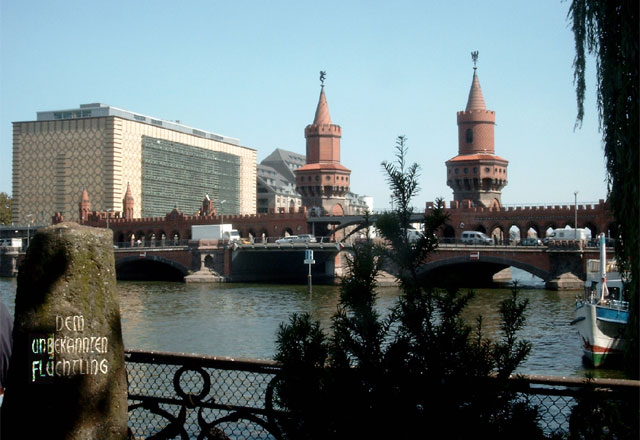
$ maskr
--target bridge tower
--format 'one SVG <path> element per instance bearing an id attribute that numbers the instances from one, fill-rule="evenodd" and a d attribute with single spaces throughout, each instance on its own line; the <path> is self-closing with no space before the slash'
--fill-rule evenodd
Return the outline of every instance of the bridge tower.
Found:
<path id="1" fill-rule="evenodd" d="M 79 217 L 81 221 L 87 221 L 89 216 L 91 212 L 91 202 L 87 190 L 83 189 L 81 196 L 81 200 L 79 204 Z"/>
<path id="2" fill-rule="evenodd" d="M 453 189 L 454 203 L 462 204 L 467 203 L 472 206 L 493 207 L 501 207 L 501 190 L 507 183 L 507 171 L 508 161 L 495 154 L 494 132 L 495 126 L 495 111 L 487 110 L 477 72 L 477 62 L 478 52 L 472 52 L 474 67 L 473 78 L 466 109 L 457 113 L 457 118 L 459 145 L 458 155 L 446 162 L 447 172 L 447 185 Z"/>
<path id="3" fill-rule="evenodd" d="M 127 184 L 127 188 L 123 202 L 123 218 L 130 219 L 134 218 L 134 199 L 131 192 L 129 184 Z"/>
<path id="4" fill-rule="evenodd" d="M 305 127 L 306 149 L 306 164 L 295 170 L 297 191 L 302 195 L 302 205 L 308 208 L 319 215 L 331 214 L 338 215 L 346 214 L 348 209 L 346 196 L 350 189 L 350 177 L 351 171 L 340 163 L 340 144 L 342 131 L 340 126 L 332 123 L 327 100 L 324 89 L 325 72 L 321 72 L 321 91 L 313 123 Z"/>

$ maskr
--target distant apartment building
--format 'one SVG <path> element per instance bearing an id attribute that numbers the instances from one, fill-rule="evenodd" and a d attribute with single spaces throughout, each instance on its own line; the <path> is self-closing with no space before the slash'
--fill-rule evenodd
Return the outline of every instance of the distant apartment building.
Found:
<path id="1" fill-rule="evenodd" d="M 123 200 L 128 187 L 135 201 L 133 217 L 148 217 L 163 216 L 175 208 L 186 213 L 196 213 L 200 207 L 205 193 L 210 195 L 218 212 L 225 214 L 252 214 L 256 212 L 256 180 L 257 150 L 240 145 L 238 140 L 173 122 L 143 115 L 103 104 L 85 104 L 76 109 L 38 112 L 36 121 L 13 122 L 13 222 L 32 222 L 45 225 L 55 213 L 60 213 L 68 220 L 78 220 L 78 204 L 84 189 L 90 195 L 93 210 L 102 211 L 123 212 Z"/>
<path id="2" fill-rule="evenodd" d="M 294 170 L 305 164 L 305 156 L 292 152 L 281 149 L 276 149 L 258 165 L 257 174 L 257 213 L 282 212 L 288 212 L 292 209 L 296 211 L 301 207 L 301 197 L 296 191 Z"/>
<path id="3" fill-rule="evenodd" d="M 302 197 L 296 187 L 296 170 L 302 167 L 307 163 L 306 156 L 278 148 L 258 164 L 257 177 L 257 212 L 260 213 L 297 211 L 302 205 Z M 360 196 L 349 191 L 345 197 L 352 213 L 361 213 L 367 210 L 372 210 L 372 201 L 370 197 Z M 306 207 L 312 209 L 314 207 Z"/>

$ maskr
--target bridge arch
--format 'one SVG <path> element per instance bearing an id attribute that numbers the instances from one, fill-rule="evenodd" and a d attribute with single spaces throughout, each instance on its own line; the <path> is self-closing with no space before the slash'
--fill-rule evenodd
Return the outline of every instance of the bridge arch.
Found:
<path id="1" fill-rule="evenodd" d="M 546 282 L 552 279 L 552 274 L 546 270 L 542 269 L 531 264 L 526 263 L 513 259 L 502 257 L 498 257 L 483 255 L 479 255 L 478 259 L 470 260 L 468 256 L 459 256 L 435 261 L 427 262 L 418 269 L 418 274 L 421 278 L 426 277 L 431 273 L 454 266 L 462 266 L 460 267 L 482 264 L 494 265 L 498 270 L 490 275 L 492 276 L 500 270 L 509 267 L 516 267 L 534 275 Z"/>
<path id="2" fill-rule="evenodd" d="M 158 280 L 179 281 L 183 280 L 185 276 L 189 274 L 189 269 L 183 265 L 175 261 L 160 256 L 152 255 L 148 255 L 144 257 L 138 256 L 130 256 L 119 258 L 115 261 L 116 275 L 118 279 L 127 280 Z"/>
<path id="3" fill-rule="evenodd" d="M 444 242 L 455 242 L 455 237 L 456 239 L 455 233 L 455 229 L 450 225 L 448 224 L 444 226 L 443 232 Z"/>
<path id="4" fill-rule="evenodd" d="M 526 226 L 525 230 L 526 236 L 529 236 L 531 231 L 535 232 L 535 237 L 537 238 L 541 238 L 541 233 L 542 231 L 538 223 L 531 221 L 529 221 Z"/>
<path id="5" fill-rule="evenodd" d="M 501 224 L 495 224 L 489 228 L 490 233 L 486 235 L 488 235 L 493 239 L 495 243 L 501 244 L 504 242 L 505 234 L 505 229 L 503 225 Z"/>
<path id="6" fill-rule="evenodd" d="M 591 232 L 591 237 L 593 238 L 597 237 L 597 235 L 602 231 L 599 231 L 597 226 L 595 223 L 587 221 L 588 222 L 585 222 L 583 227 L 589 229 Z"/>

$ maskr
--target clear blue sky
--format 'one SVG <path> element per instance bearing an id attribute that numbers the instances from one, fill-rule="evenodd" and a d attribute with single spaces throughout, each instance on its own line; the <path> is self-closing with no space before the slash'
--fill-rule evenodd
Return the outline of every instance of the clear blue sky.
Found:
<path id="1" fill-rule="evenodd" d="M 79 104 L 99 102 L 240 139 L 241 144 L 258 150 L 258 162 L 277 147 L 305 154 L 304 127 L 313 120 L 319 93 L 319 70 L 327 70 L 326 91 L 333 122 L 342 126 L 342 163 L 352 170 L 352 191 L 373 196 L 376 209 L 389 206 L 389 192 L 379 163 L 393 159 L 396 136 L 407 136 L 410 161 L 422 165 L 421 190 L 415 201 L 417 207 L 438 197 L 452 201 L 452 190 L 446 186 L 445 161 L 457 154 L 456 112 L 464 109 L 473 75 L 470 51 L 479 50 L 478 74 L 488 108 L 497 112 L 496 153 L 509 161 L 509 183 L 503 191 L 503 204 L 574 202 L 574 190 L 579 190 L 578 202 L 593 202 L 606 197 L 605 167 L 595 99 L 593 61 L 588 66 L 586 114 L 582 128 L 574 131 L 576 108 L 573 75 L 574 40 L 566 16 L 570 4 L 559 0 L 523 1 L 212 1 L 60 1 L 0 0 L 0 191 L 11 194 L 12 121 L 35 120 L 37 111 L 76 108 Z"/>

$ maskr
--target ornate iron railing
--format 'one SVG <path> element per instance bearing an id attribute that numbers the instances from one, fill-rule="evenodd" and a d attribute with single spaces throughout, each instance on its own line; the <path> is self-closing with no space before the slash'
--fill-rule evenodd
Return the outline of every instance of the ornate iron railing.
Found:
<path id="1" fill-rule="evenodd" d="M 126 351 L 129 394 L 129 426 L 135 438 L 173 439 L 281 439 L 281 434 L 277 419 L 287 415 L 274 405 L 273 391 L 280 369 L 274 361 L 223 358 L 209 356 L 137 351 Z M 540 426 L 546 434 L 568 432 L 571 410 L 576 404 L 576 398 L 585 387 L 585 380 L 581 378 L 534 376 L 521 376 L 514 379 L 514 386 L 518 393 L 518 397 L 538 407 L 540 418 Z M 625 401 L 638 398 L 640 390 L 640 381 L 595 379 L 591 384 L 603 399 Z"/>
<path id="2" fill-rule="evenodd" d="M 129 426 L 136 438 L 214 438 L 257 439 L 280 438 L 280 432 L 273 418 L 279 413 L 272 407 L 273 383 L 279 369 L 276 363 L 271 361 L 248 360 L 156 352 L 127 351 L 126 359 L 129 393 Z"/>

